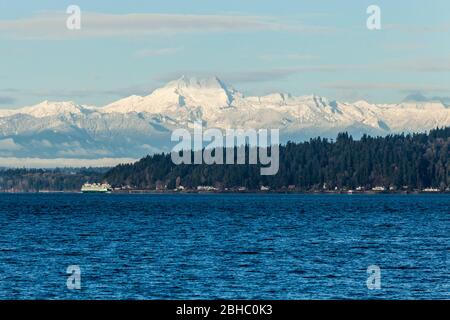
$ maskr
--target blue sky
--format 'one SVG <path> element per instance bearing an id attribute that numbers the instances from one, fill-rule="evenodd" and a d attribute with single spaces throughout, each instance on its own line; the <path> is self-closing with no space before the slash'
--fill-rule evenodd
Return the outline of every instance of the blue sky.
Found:
<path id="1" fill-rule="evenodd" d="M 428 96 L 450 97 L 450 1 L 344 1 L 244 0 L 212 1 L 208 0 L 120 1 L 78 0 L 64 1 L 0 0 L 0 108 L 14 108 L 37 103 L 43 100 L 73 100 L 80 103 L 102 105 L 132 94 L 148 94 L 155 88 L 182 75 L 203 76 L 216 76 L 248 95 L 281 91 L 298 95 L 315 93 L 333 99 L 352 101 L 363 99 L 373 102 L 398 102 L 411 93 L 421 93 Z M 67 6 L 77 4 L 82 10 L 82 28 L 78 31 L 68 31 L 65 26 Z M 366 28 L 367 6 L 375 4 L 381 8 L 382 30 L 370 31 Z"/>

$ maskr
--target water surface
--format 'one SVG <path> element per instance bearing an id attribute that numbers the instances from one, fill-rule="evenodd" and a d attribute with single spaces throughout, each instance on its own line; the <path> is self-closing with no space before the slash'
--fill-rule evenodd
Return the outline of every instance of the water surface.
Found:
<path id="1" fill-rule="evenodd" d="M 387 299 L 449 299 L 450 285 L 449 257 L 450 247 L 450 195 L 444 195 L 260 195 L 186 195 L 0 194 L 0 299 L 299 299 Z M 81 269 L 81 290 L 68 290 L 66 268 L 70 265 L 79 265 Z M 367 290 L 368 265 L 378 265 L 381 269 L 381 290 Z"/>

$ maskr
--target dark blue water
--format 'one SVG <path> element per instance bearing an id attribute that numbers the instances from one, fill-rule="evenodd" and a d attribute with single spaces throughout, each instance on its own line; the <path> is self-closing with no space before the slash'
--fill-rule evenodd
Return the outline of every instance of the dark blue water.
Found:
<path id="1" fill-rule="evenodd" d="M 0 298 L 5 299 L 218 299 L 310 299 L 353 298 L 449 299 L 450 285 L 449 253 L 450 249 L 450 195 L 381 195 L 373 196 L 351 195 L 111 195 L 53 194 L 0 194 Z M 68 265 L 79 265 L 81 269 L 81 290 L 69 290 L 66 285 Z M 366 287 L 368 265 L 378 265 L 381 269 L 381 289 L 372 291 Z"/>

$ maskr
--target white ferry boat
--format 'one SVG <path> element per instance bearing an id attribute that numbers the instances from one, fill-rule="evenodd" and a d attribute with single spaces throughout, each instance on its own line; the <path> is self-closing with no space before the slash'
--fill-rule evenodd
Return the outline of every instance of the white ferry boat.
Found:
<path id="1" fill-rule="evenodd" d="M 94 184 L 86 183 L 82 186 L 81 191 L 83 193 L 106 193 L 111 192 L 112 189 L 110 185 L 106 183 L 101 183 L 103 184 L 97 183 L 92 183 Z"/>
<path id="2" fill-rule="evenodd" d="M 435 192 L 439 192 L 442 190 L 435 188 L 426 188 L 421 191 L 425 192 L 429 192 L 433 193 L 433 192 L 437 193 Z"/>

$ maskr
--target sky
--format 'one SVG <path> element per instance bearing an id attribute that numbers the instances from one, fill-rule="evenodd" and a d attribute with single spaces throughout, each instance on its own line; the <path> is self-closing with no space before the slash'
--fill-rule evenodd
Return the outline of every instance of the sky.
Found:
<path id="1" fill-rule="evenodd" d="M 425 1 L 305 0 L 236 0 L 218 1 L 204 0 L 124 1 L 0 0 L 0 109 L 11 109 L 36 104 L 44 100 L 61 101 L 69 100 L 84 104 L 101 106 L 131 94 L 145 95 L 167 82 L 183 75 L 202 77 L 217 76 L 246 95 L 259 95 L 280 92 L 302 95 L 316 94 L 332 99 L 350 102 L 363 99 L 375 103 L 397 103 L 409 95 L 418 93 L 431 97 L 450 97 L 450 0 Z M 70 15 L 65 12 L 69 5 L 77 5 L 81 10 L 81 30 L 67 30 L 66 22 Z M 381 30 L 369 30 L 365 24 L 370 14 L 366 13 L 368 5 L 378 5 L 381 11 Z"/>

